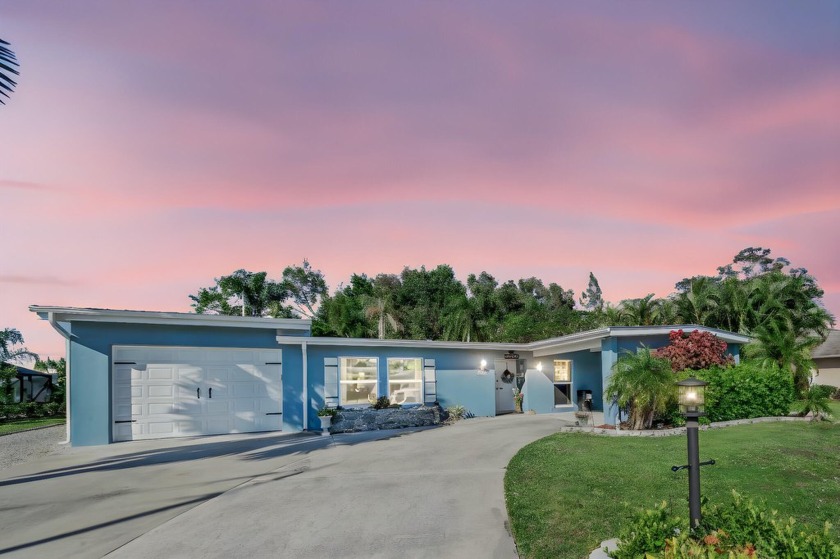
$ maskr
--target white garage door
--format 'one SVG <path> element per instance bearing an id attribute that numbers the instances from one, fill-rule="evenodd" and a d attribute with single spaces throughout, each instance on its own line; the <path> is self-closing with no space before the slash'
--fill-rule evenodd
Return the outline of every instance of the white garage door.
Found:
<path id="1" fill-rule="evenodd" d="M 201 435 L 281 430 L 282 394 L 281 350 L 225 348 L 186 348 L 135 346 L 114 346 L 113 351 L 113 441 L 119 441 Z"/>

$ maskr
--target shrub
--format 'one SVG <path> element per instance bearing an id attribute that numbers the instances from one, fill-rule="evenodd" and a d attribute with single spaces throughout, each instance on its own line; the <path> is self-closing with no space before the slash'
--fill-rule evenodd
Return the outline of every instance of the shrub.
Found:
<path id="1" fill-rule="evenodd" d="M 640 512 L 619 534 L 620 545 L 609 555 L 615 559 L 627 559 L 639 557 L 678 559 L 728 557 L 733 559 L 764 557 L 816 559 L 840 559 L 840 542 L 832 536 L 828 522 L 821 531 L 797 526 L 794 519 L 781 520 L 775 511 L 768 511 L 764 505 L 758 505 L 734 492 L 732 502 L 725 505 L 704 505 L 701 525 L 691 532 L 685 519 L 669 515 L 665 503 L 653 509 Z"/>
<path id="2" fill-rule="evenodd" d="M 338 409 L 325 406 L 318 410 L 317 415 L 320 417 L 334 417 L 338 414 Z"/>
<path id="3" fill-rule="evenodd" d="M 706 390 L 706 413 L 709 420 L 715 422 L 769 416 L 784 416 L 789 414 L 794 398 L 794 388 L 792 376 L 786 371 L 781 370 L 777 365 L 763 366 L 753 362 L 746 361 L 733 367 L 725 368 L 713 368 L 694 372 L 697 377 L 710 383 Z"/>
<path id="4" fill-rule="evenodd" d="M 639 512 L 630 523 L 619 532 L 618 537 L 620 543 L 617 549 L 610 552 L 609 556 L 615 559 L 633 559 L 644 557 L 646 553 L 664 549 L 667 541 L 677 535 L 687 528 L 687 521 L 669 511 L 667 503 L 663 502 L 654 508 Z"/>
<path id="5" fill-rule="evenodd" d="M 38 418 L 65 415 L 65 402 L 50 402 L 46 403 L 30 402 L 22 402 L 24 403 L 0 404 L 0 418 L 5 418 L 9 419 L 18 418 Z"/>
<path id="6" fill-rule="evenodd" d="M 391 404 L 390 399 L 386 396 L 380 396 L 372 406 L 372 408 L 377 410 L 389 408 Z"/>
<path id="7" fill-rule="evenodd" d="M 452 421 L 456 421 L 462 419 L 470 419 L 476 416 L 462 405 L 456 405 L 446 409 L 447 419 Z"/>
<path id="8" fill-rule="evenodd" d="M 811 385 L 811 390 L 815 390 L 818 396 L 824 398 L 828 399 L 833 398 L 840 398 L 840 388 L 834 386 L 821 384 Z"/>
<path id="9" fill-rule="evenodd" d="M 726 342 L 718 338 L 713 334 L 696 330 L 686 335 L 682 330 L 670 331 L 669 338 L 669 345 L 658 349 L 653 352 L 656 357 L 669 359 L 673 372 L 679 372 L 687 369 L 698 370 L 716 366 L 726 366 L 734 364 L 734 359 L 731 354 L 727 354 L 727 346 Z"/>

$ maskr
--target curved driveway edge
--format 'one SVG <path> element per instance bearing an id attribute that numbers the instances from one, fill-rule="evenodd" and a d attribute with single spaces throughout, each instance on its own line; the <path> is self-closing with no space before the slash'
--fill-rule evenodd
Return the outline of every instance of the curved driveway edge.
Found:
<path id="1" fill-rule="evenodd" d="M 502 480 L 509 460 L 522 446 L 557 431 L 563 422 L 550 415 L 512 415 L 488 419 L 465 420 L 448 427 L 425 430 L 378 440 L 367 434 L 333 436 L 330 447 L 312 451 L 268 474 L 261 476 L 207 501 L 162 524 L 108 555 L 115 559 L 159 557 L 178 558 L 317 558 L 470 557 L 515 559 L 515 545 L 508 532 Z"/>

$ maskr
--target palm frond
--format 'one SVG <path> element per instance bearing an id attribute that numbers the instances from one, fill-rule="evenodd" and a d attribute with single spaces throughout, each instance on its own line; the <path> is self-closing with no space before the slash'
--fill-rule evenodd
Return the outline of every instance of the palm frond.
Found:
<path id="1" fill-rule="evenodd" d="M 12 92 L 17 83 L 10 75 L 19 75 L 19 71 L 15 68 L 19 66 L 16 55 L 9 47 L 11 43 L 0 39 L 0 95 L 7 97 L 10 95 L 6 92 Z M 5 104 L 4 100 L 0 97 L 0 104 Z"/>

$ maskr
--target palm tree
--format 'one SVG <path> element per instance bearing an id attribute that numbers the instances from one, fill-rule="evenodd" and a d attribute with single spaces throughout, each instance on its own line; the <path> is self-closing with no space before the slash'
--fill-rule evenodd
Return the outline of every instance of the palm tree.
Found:
<path id="1" fill-rule="evenodd" d="M 8 98 L 9 96 L 7 92 L 12 92 L 17 83 L 10 77 L 10 74 L 19 75 L 19 71 L 14 68 L 19 66 L 15 53 L 9 48 L 10 44 L 0 38 L 0 94 Z M 0 98 L 0 104 L 5 104 L 2 98 Z"/>
<path id="2" fill-rule="evenodd" d="M 790 371 L 793 375 L 796 388 L 799 394 L 804 394 L 808 389 L 811 370 L 815 368 L 814 362 L 811 358 L 811 350 L 822 342 L 820 336 L 804 334 L 797 336 L 787 317 L 777 315 L 769 318 L 753 331 L 754 341 L 744 347 L 745 356 L 767 364 L 774 363 L 784 370 Z"/>
<path id="3" fill-rule="evenodd" d="M 811 386 L 802 394 L 802 398 L 799 404 L 799 408 L 798 412 L 801 417 L 805 417 L 809 413 L 811 413 L 814 421 L 825 418 L 830 418 L 832 414 L 831 406 L 829 406 L 828 399 L 820 389 L 816 386 Z"/>
<path id="4" fill-rule="evenodd" d="M 30 351 L 24 347 L 14 347 L 25 342 L 21 333 L 16 328 L 4 328 L 0 333 L 0 362 L 6 363 L 31 358 L 38 359 L 38 355 Z"/>
<path id="5" fill-rule="evenodd" d="M 18 372 L 12 362 L 30 359 L 38 359 L 38 355 L 30 351 L 25 347 L 16 347 L 24 343 L 24 339 L 21 333 L 15 328 L 4 328 L 0 333 L 0 389 L 0 403 L 4 403 L 11 398 L 11 383 Z"/>
<path id="6" fill-rule="evenodd" d="M 713 278 L 700 276 L 692 279 L 688 289 L 677 296 L 675 300 L 678 314 L 682 322 L 686 324 L 695 324 L 709 326 L 718 307 L 718 298 Z"/>
<path id="7" fill-rule="evenodd" d="M 613 372 L 605 391 L 607 397 L 615 402 L 618 406 L 629 410 L 629 420 L 632 429 L 651 428 L 656 413 L 663 413 L 675 395 L 675 384 L 670 362 L 666 359 L 655 357 L 648 348 L 643 346 L 634 353 L 628 351 L 620 357 L 613 367 Z"/>
<path id="8" fill-rule="evenodd" d="M 390 299 L 375 296 L 370 299 L 369 303 L 365 308 L 365 316 L 370 319 L 377 319 L 377 334 L 379 339 L 384 339 L 386 332 L 386 326 L 390 327 L 391 331 L 396 332 L 401 330 L 402 326 L 395 316 Z"/>
<path id="9" fill-rule="evenodd" d="M 392 333 L 402 330 L 403 326 L 397 317 L 396 306 L 394 302 L 396 295 L 402 284 L 399 276 L 388 274 L 379 274 L 373 281 L 373 295 L 365 298 L 366 302 L 364 309 L 365 316 L 369 319 L 377 319 L 377 334 L 379 339 L 384 339 L 387 334 L 386 330 L 389 326 Z"/>
<path id="10" fill-rule="evenodd" d="M 661 305 L 661 300 L 653 298 L 655 294 L 651 293 L 642 298 L 623 300 L 620 305 L 621 309 L 621 314 L 624 324 L 631 326 L 654 325 L 656 320 L 658 309 Z"/>
<path id="11" fill-rule="evenodd" d="M 445 310 L 444 315 L 444 339 L 449 340 L 466 341 L 464 342 L 477 341 L 481 338 L 480 316 L 475 301 L 464 294 L 456 302 L 450 303 Z"/>

